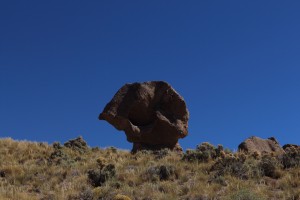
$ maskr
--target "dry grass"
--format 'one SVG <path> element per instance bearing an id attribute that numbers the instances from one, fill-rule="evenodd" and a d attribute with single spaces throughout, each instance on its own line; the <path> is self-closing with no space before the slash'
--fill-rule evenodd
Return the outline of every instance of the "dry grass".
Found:
<path id="1" fill-rule="evenodd" d="M 129 152 L 118 150 L 114 148 L 101 149 L 76 146 L 76 148 L 66 147 L 57 143 L 50 145 L 43 143 L 17 141 L 8 138 L 0 140 L 0 200 L 98 200 L 103 199 L 130 200 L 174 200 L 178 199 L 187 200 L 231 199 L 236 200 L 288 199 L 293 200 L 300 199 L 300 169 L 297 165 L 287 169 L 278 161 L 277 157 L 258 158 L 237 153 L 233 154 L 229 152 L 215 152 L 213 147 L 206 148 L 199 154 L 195 153 L 195 160 L 183 159 L 183 155 L 165 150 L 155 153 L 147 151 L 138 152 L 135 156 Z"/>

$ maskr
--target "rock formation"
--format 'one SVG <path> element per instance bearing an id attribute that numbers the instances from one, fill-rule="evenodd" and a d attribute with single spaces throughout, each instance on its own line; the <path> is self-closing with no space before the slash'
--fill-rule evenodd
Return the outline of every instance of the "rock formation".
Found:
<path id="1" fill-rule="evenodd" d="M 284 153 L 283 149 L 282 149 L 277 140 L 273 137 L 266 139 L 262 139 L 258 137 L 253 136 L 247 139 L 239 145 L 238 150 L 247 153 L 251 154 L 256 152 L 260 154 L 265 153 L 276 153 L 280 154 Z"/>
<path id="2" fill-rule="evenodd" d="M 168 83 L 161 81 L 152 81 L 148 82 L 127 84 L 120 88 L 109 103 L 108 103 L 99 117 L 100 120 L 105 120 L 115 127 L 116 129 L 125 131 L 128 141 L 133 143 L 133 152 L 143 149 L 158 150 L 164 148 L 179 150 L 181 149 L 178 143 L 178 139 L 187 136 L 188 132 L 188 124 L 189 114 L 184 100 Z"/>

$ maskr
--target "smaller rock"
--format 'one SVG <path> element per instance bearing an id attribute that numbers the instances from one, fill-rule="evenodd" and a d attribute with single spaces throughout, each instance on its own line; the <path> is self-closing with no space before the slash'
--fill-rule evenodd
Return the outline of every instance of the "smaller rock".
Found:
<path id="1" fill-rule="evenodd" d="M 266 139 L 262 139 L 258 137 L 253 136 L 247 139 L 238 146 L 238 150 L 244 152 L 248 154 L 258 153 L 261 154 L 266 153 L 270 153 L 283 154 L 284 152 L 277 140 L 273 137 Z"/>

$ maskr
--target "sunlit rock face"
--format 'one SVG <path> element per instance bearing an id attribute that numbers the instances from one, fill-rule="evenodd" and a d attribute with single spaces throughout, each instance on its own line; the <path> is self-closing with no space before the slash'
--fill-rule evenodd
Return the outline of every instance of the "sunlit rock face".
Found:
<path id="1" fill-rule="evenodd" d="M 177 150 L 181 149 L 178 143 L 178 139 L 186 137 L 188 133 L 188 125 L 189 113 L 184 100 L 168 83 L 161 81 L 152 81 L 148 82 L 127 84 L 120 88 L 109 103 L 108 103 L 99 117 L 100 120 L 105 120 L 115 127 L 116 129 L 124 131 L 129 142 L 133 143 L 133 152 L 143 149 L 158 150 L 158 149 L 167 148 Z"/>
<path id="2" fill-rule="evenodd" d="M 238 149 L 243 152 L 251 154 L 256 152 L 257 153 L 261 154 L 264 153 L 275 153 L 280 154 L 284 153 L 284 151 L 276 139 L 273 137 L 267 139 L 263 139 L 258 137 L 253 136 L 247 139 L 239 145 Z"/>

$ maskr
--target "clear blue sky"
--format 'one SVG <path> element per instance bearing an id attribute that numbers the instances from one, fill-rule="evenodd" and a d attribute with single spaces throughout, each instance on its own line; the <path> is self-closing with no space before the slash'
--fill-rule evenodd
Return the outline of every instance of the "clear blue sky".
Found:
<path id="1" fill-rule="evenodd" d="M 90 146 L 112 146 L 130 150 L 131 144 L 126 141 L 124 133 L 118 131 L 106 122 L 97 120 L 98 115 L 119 88 L 124 84 L 130 82 L 157 80 L 166 80 L 185 98 L 190 112 L 189 136 L 179 142 L 185 148 L 194 148 L 198 144 L 205 141 L 235 149 L 241 141 L 252 135 L 265 138 L 271 136 L 277 137 L 281 144 L 300 142 L 300 1 L 222 1 L 113 1 L 79 1 L 75 0 L 61 1 L 11 1 L 0 1 L 0 137 L 52 142 L 57 141 L 64 142 L 79 135 L 83 136 Z"/>

